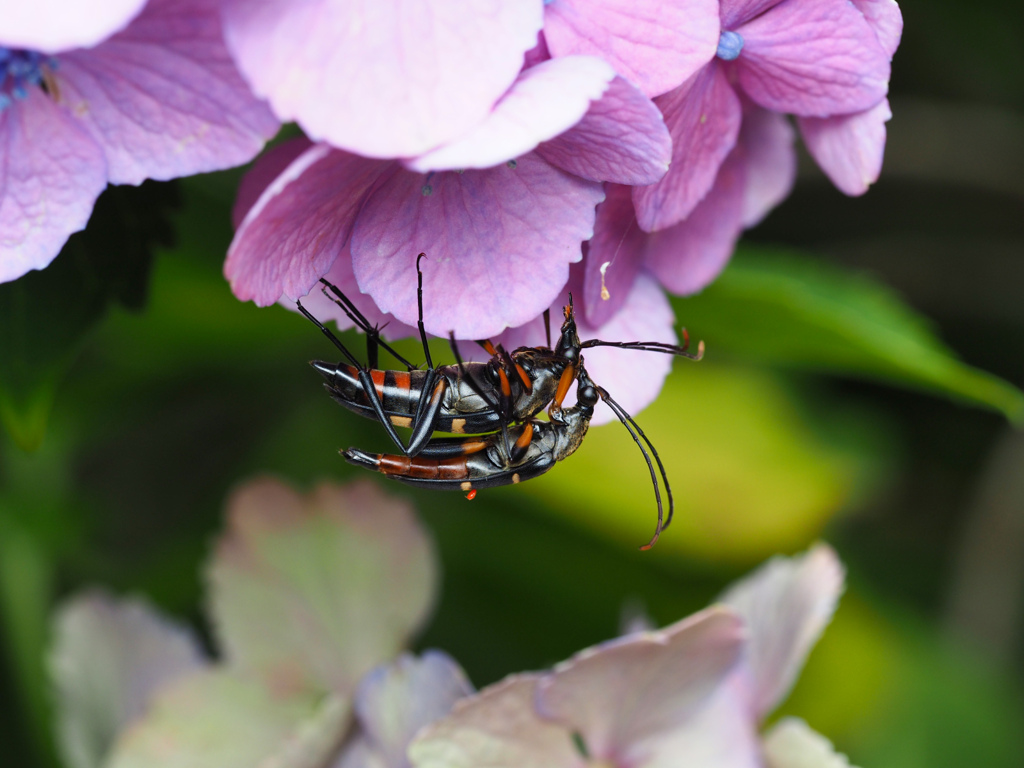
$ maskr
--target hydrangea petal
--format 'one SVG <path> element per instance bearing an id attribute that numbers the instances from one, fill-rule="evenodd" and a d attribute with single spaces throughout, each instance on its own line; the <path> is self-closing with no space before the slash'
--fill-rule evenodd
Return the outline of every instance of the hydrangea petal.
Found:
<path id="1" fill-rule="evenodd" d="M 232 223 L 235 229 L 239 228 L 248 212 L 255 204 L 266 188 L 297 158 L 312 146 L 312 142 L 304 137 L 297 137 L 273 146 L 258 159 L 251 169 L 244 174 L 239 184 L 235 202 L 232 208 Z"/>
<path id="2" fill-rule="evenodd" d="M 61 67 L 56 74 L 62 100 L 105 150 L 110 182 L 138 184 L 147 178 L 166 179 L 236 166 L 252 159 L 278 130 L 278 122 L 264 103 L 256 99 L 243 81 L 224 46 L 218 9 L 205 0 L 151 0 L 143 12 L 124 30 L 94 49 L 72 51 L 61 56 Z"/>
<path id="3" fill-rule="evenodd" d="M 799 0 L 785 0 L 767 12 L 737 29 L 746 42 L 737 63 L 739 83 L 750 98 L 767 109 L 800 115 L 822 117 L 865 110 L 877 104 L 887 94 L 890 71 L 889 59 L 865 18 L 848 0 L 820 0 L 810 3 Z"/>
<path id="4" fill-rule="evenodd" d="M 602 186 L 562 172 L 531 153 L 509 166 L 460 173 L 444 172 L 426 176 L 399 169 L 379 185 L 367 200 L 354 229 L 352 249 L 354 270 L 361 289 L 372 296 L 381 310 L 412 326 L 417 321 L 416 258 L 419 251 L 428 254 L 424 263 L 424 322 L 428 332 L 445 338 L 452 329 L 458 338 L 487 338 L 537 317 L 555 298 L 567 280 L 569 264 L 581 259 L 581 243 L 593 234 L 594 208 L 603 198 Z"/>
<path id="5" fill-rule="evenodd" d="M 745 196 L 746 176 L 744 153 L 738 148 L 722 165 L 713 188 L 686 220 L 672 227 L 650 234 L 647 248 L 646 265 L 669 291 L 681 295 L 687 295 L 700 291 L 720 274 L 729 260 L 741 231 Z"/>
<path id="6" fill-rule="evenodd" d="M 260 306 L 267 306 L 279 300 L 282 295 L 295 299 L 305 295 L 328 270 L 350 237 L 355 218 L 368 190 L 389 165 L 336 150 L 321 144 L 311 148 L 298 157 L 266 189 L 245 217 L 229 248 L 224 271 L 235 295 L 242 300 L 252 300 Z"/>
<path id="7" fill-rule="evenodd" d="M 805 145 L 814 159 L 839 190 L 850 196 L 862 195 L 878 178 L 882 168 L 886 138 L 886 123 L 892 116 L 888 100 L 884 99 L 877 106 L 863 112 L 828 118 L 799 118 L 798 122 Z"/>
<path id="8" fill-rule="evenodd" d="M 356 700 L 356 710 L 367 745 L 380 754 L 384 765 L 399 768 L 408 764 L 406 754 L 410 742 L 420 729 L 446 716 L 457 701 L 473 693 L 473 689 L 460 666 L 445 653 L 438 651 L 427 651 L 418 659 L 405 653 L 391 664 L 379 667 L 368 674 L 359 685 Z"/>
<path id="9" fill-rule="evenodd" d="M 466 0 L 457 4 L 425 1 L 365 0 L 355 2 L 272 0 L 233 0 L 224 4 L 225 31 L 228 45 L 256 93 L 267 98 L 280 118 L 298 122 L 310 136 L 363 155 L 385 158 L 415 156 L 457 138 L 482 120 L 519 74 L 525 52 L 534 47 L 543 18 L 540 2 L 512 3 L 493 0 Z"/>
<path id="10" fill-rule="evenodd" d="M 843 588 L 844 570 L 833 550 L 825 545 L 818 545 L 799 558 L 776 557 L 733 586 L 721 597 L 721 601 L 735 610 L 743 617 L 749 630 L 749 641 L 745 655 L 745 663 L 753 682 L 751 706 L 756 717 L 763 717 L 777 706 L 789 691 L 809 652 L 831 618 Z"/>
<path id="11" fill-rule="evenodd" d="M 850 768 L 850 764 L 846 756 L 836 752 L 829 740 L 814 731 L 802 719 L 790 717 L 782 719 L 768 731 L 764 740 L 764 755 L 768 768 Z"/>
<path id="12" fill-rule="evenodd" d="M 901 40 L 903 28 L 903 19 L 898 3 L 894 0 L 851 0 L 856 8 L 861 12 L 875 33 L 883 49 L 891 59 L 895 53 Z"/>
<path id="13" fill-rule="evenodd" d="M 100 768 L 119 732 L 143 714 L 152 696 L 164 685 L 203 669 L 206 663 L 197 640 L 189 628 L 161 615 L 145 601 L 138 599 L 119 600 L 97 589 L 80 594 L 59 607 L 54 617 L 54 643 L 49 656 L 49 667 L 56 691 L 57 738 L 66 764 L 72 768 Z"/>
<path id="14" fill-rule="evenodd" d="M 681 84 L 714 56 L 719 37 L 718 8 L 713 0 L 558 0 L 545 4 L 544 34 L 553 55 L 588 54 L 602 57 L 612 65 L 619 74 L 638 86 L 649 97 L 657 96 Z"/>
<path id="15" fill-rule="evenodd" d="M 622 77 L 616 77 L 602 97 L 594 103 L 580 121 L 568 131 L 538 147 L 537 153 L 550 163 L 586 179 L 634 185 L 644 185 L 656 182 L 666 174 L 672 157 L 672 140 L 660 111 L 653 102 Z"/>
<path id="16" fill-rule="evenodd" d="M 381 329 L 381 335 L 389 341 L 418 335 L 418 329 L 400 322 L 392 315 L 381 312 L 371 297 L 360 292 L 353 270 L 351 251 L 347 243 L 323 278 L 341 290 L 363 315 L 369 323 Z M 323 323 L 333 320 L 341 331 L 354 327 L 354 323 L 344 311 L 320 285 L 314 285 L 313 289 L 302 300 L 302 305 Z M 281 304 L 291 310 L 298 311 L 294 301 L 282 298 Z"/>
<path id="17" fill-rule="evenodd" d="M 563 728 L 540 720 L 534 711 L 534 692 L 539 675 L 518 675 L 507 678 L 456 704 L 449 716 L 423 729 L 409 748 L 410 761 L 417 768 L 519 768 L 578 768 L 581 759 L 574 747 L 570 733 Z"/>
<path id="18" fill-rule="evenodd" d="M 789 121 L 784 115 L 755 107 L 750 107 L 745 113 L 739 141 L 745 153 L 746 175 L 742 223 L 745 228 L 754 227 L 776 206 L 786 198 L 794 185 L 797 169 L 797 158 L 794 146 L 795 132 Z"/>
<path id="19" fill-rule="evenodd" d="M 145 717 L 123 733 L 106 768 L 250 768 L 254 766 L 287 766 L 291 768 L 319 768 L 335 748 L 348 722 L 349 707 L 346 698 L 332 695 L 320 696 L 304 693 L 285 694 L 268 688 L 257 679 L 235 674 L 225 669 L 190 676 L 162 690 Z"/>
<path id="20" fill-rule="evenodd" d="M 406 167 L 415 171 L 445 170 L 492 167 L 529 152 L 539 144 L 562 133 L 580 121 L 593 102 L 601 97 L 615 77 L 615 71 L 599 58 L 588 56 L 568 56 L 546 61 L 524 71 L 485 119 L 465 136 L 407 162 Z"/>
<path id="21" fill-rule="evenodd" d="M 751 716 L 742 693 L 734 683 L 735 675 L 731 675 L 712 695 L 709 701 L 675 731 L 654 736 L 644 748 L 652 754 L 644 763 L 645 768 L 674 768 L 682 764 L 690 768 L 764 768 L 757 724 Z"/>
<path id="22" fill-rule="evenodd" d="M 781 2 L 783 0 L 720 0 L 721 30 L 733 30 L 740 24 L 758 16 Z"/>
<path id="23" fill-rule="evenodd" d="M 740 653 L 743 636 L 742 621 L 732 612 L 717 606 L 697 614 L 662 631 L 629 636 L 583 651 L 560 665 L 538 682 L 535 705 L 538 713 L 581 735 L 590 755 L 608 761 L 622 755 L 628 764 L 644 764 L 644 756 L 635 754 L 632 747 L 642 744 L 650 749 L 650 741 L 678 729 L 692 716 L 734 665 Z"/>
<path id="24" fill-rule="evenodd" d="M 219 544 L 209 570 L 211 613 L 228 664 L 266 680 L 276 692 L 300 690 L 354 692 L 359 679 L 372 668 L 395 655 L 419 626 L 432 605 L 437 578 L 433 549 L 406 502 L 384 494 L 369 480 L 344 486 L 322 484 L 305 498 L 276 480 L 256 480 L 237 490 L 228 504 L 229 530 Z"/>
<path id="25" fill-rule="evenodd" d="M 0 282 L 14 280 L 30 270 L 43 268 L 51 262 L 71 234 L 85 227 L 96 199 L 107 184 L 106 166 L 101 148 L 72 118 L 35 87 L 28 89 L 28 97 L 0 113 Z"/>
<path id="26" fill-rule="evenodd" d="M 101 2 L 84 3 L 79 0 L 34 0 L 30 2 L 8 2 L 3 4 L 3 19 L 0 31 L 0 45 L 12 48 L 22 48 L 54 53 L 78 47 L 89 47 L 97 44 L 129 23 L 146 4 L 146 0 L 105 0 Z"/>
<path id="27" fill-rule="evenodd" d="M 589 241 L 584 262 L 583 306 L 587 323 L 592 326 L 600 326 L 613 317 L 624 304 L 644 260 L 648 234 L 639 229 L 632 201 L 631 187 L 609 184 L 606 188 L 606 200 L 598 206 L 593 239 Z"/>
<path id="28" fill-rule="evenodd" d="M 643 230 L 651 232 L 678 224 L 690 214 L 712 187 L 720 166 L 737 141 L 742 117 L 740 100 L 729 83 L 722 68 L 714 63 L 702 70 L 683 86 L 659 98 L 656 102 L 662 111 L 673 140 L 673 163 L 664 178 L 655 184 L 634 189 L 634 200 L 638 223 Z"/>

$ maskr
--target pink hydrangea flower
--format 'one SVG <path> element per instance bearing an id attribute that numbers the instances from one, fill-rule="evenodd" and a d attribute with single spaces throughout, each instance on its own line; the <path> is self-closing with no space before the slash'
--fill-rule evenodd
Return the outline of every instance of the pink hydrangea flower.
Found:
<path id="1" fill-rule="evenodd" d="M 152 0 L 147 4 L 134 0 L 94 4 L 49 0 L 40 4 L 14 4 L 0 19 L 0 281 L 10 281 L 33 269 L 42 269 L 54 258 L 70 234 L 85 227 L 95 200 L 107 183 L 138 184 L 147 178 L 164 179 L 238 165 L 251 159 L 277 130 L 278 122 L 242 81 L 223 43 L 218 11 L 204 0 Z"/>
<path id="2" fill-rule="evenodd" d="M 786 720 L 775 726 L 762 741 L 758 730 L 763 719 L 789 691 L 809 651 L 829 621 L 842 587 L 843 571 L 832 550 L 821 545 L 799 559 L 774 559 L 723 595 L 724 606 L 712 608 L 665 629 L 635 633 L 582 652 L 548 672 L 513 676 L 455 704 L 451 714 L 423 730 L 409 748 L 410 759 L 415 768 L 467 768 L 483 764 L 496 768 L 530 765 L 572 768 L 589 765 L 616 768 L 677 765 L 795 768 L 808 765 L 844 765 L 824 738 L 812 732 L 802 721 Z"/>
<path id="3" fill-rule="evenodd" d="M 593 235 L 594 208 L 604 197 L 601 180 L 630 184 L 650 183 L 666 173 L 671 149 L 667 130 L 654 103 L 599 59 L 583 55 L 548 59 L 541 49 L 487 116 L 462 138 L 403 161 L 367 159 L 323 144 L 297 145 L 256 165 L 235 215 L 248 207 L 228 254 L 224 270 L 237 297 L 262 305 L 306 295 L 343 258 L 351 258 L 351 270 L 360 291 L 370 295 L 378 310 L 411 327 L 417 320 L 415 256 L 424 251 L 424 318 L 427 331 L 443 337 L 453 330 L 460 338 L 485 338 L 534 319 L 549 306 L 567 281 L 569 265 L 581 259 L 581 243 Z M 275 178 L 285 154 L 293 159 Z M 250 208 L 254 189 L 266 185 Z"/>

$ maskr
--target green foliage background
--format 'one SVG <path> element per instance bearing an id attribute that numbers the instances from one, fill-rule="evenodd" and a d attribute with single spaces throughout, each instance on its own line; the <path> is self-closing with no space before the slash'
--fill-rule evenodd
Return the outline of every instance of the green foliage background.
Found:
<path id="1" fill-rule="evenodd" d="M 413 498 L 440 544 L 445 582 L 437 614 L 419 644 L 452 652 L 479 687 L 514 671 L 543 667 L 617 633 L 621 612 L 642 609 L 664 624 L 706 604 L 727 582 L 776 552 L 797 552 L 819 537 L 831 541 L 850 568 L 848 593 L 785 711 L 802 715 L 865 768 L 1016 766 L 1024 751 L 1021 635 L 1024 490 L 1020 482 L 1024 376 L 1024 144 L 1024 12 L 1016 3 L 906 0 L 906 38 L 895 60 L 889 149 L 882 181 L 861 200 L 841 197 L 808 163 L 791 198 L 747 238 L 726 274 L 700 296 L 675 301 L 677 316 L 710 350 L 704 363 L 678 362 L 661 398 L 638 418 L 664 458 L 681 504 L 676 522 L 651 554 L 638 552 L 654 521 L 646 469 L 621 426 L 597 427 L 577 455 L 540 480 L 483 493 L 475 500 L 390 488 Z M 141 593 L 202 628 L 198 567 L 221 524 L 221 505 L 229 487 L 256 473 L 274 473 L 304 488 L 319 479 L 354 476 L 335 451 L 342 446 L 385 447 L 386 441 L 372 423 L 347 414 L 326 398 L 307 360 L 331 355 L 326 343 L 303 319 L 278 307 L 262 309 L 235 301 L 221 275 L 236 172 L 106 192 L 87 231 L 74 237 L 52 267 L 0 288 L 0 703 L 0 741 L 11 764 L 55 766 L 44 658 L 52 602 L 84 585 L 100 583 L 126 593 Z"/>

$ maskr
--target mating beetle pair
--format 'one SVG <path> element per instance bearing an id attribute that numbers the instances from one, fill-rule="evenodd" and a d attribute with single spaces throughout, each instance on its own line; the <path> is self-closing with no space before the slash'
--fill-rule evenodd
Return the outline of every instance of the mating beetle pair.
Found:
<path id="1" fill-rule="evenodd" d="M 570 295 L 558 341 L 552 348 L 547 313 L 548 347 L 521 347 L 510 353 L 488 341 L 477 342 L 492 356 L 487 362 L 463 362 L 453 335 L 450 342 L 457 364 L 433 366 L 422 321 L 422 254 L 417 258 L 419 315 L 418 326 L 428 368 L 420 370 L 380 339 L 378 332 L 339 289 L 323 279 L 324 291 L 367 336 L 368 365 L 364 365 L 299 302 L 298 309 L 324 333 L 341 352 L 347 363 L 312 362 L 325 380 L 325 388 L 337 402 L 355 413 L 378 420 L 403 454 L 372 454 L 354 448 L 341 451 L 346 460 L 404 482 L 441 489 L 463 489 L 472 499 L 477 489 L 512 484 L 539 476 L 577 450 L 586 433 L 598 399 L 604 400 L 631 434 L 648 463 L 658 507 L 658 523 L 652 539 L 643 548 L 650 548 L 673 517 L 674 502 L 666 474 L 657 452 L 638 425 L 606 392 L 589 378 L 581 351 L 601 345 L 650 351 L 701 359 L 703 343 L 695 354 L 689 352 L 685 329 L 683 346 L 654 342 L 609 342 L 596 339 L 580 342 Z M 379 346 L 391 353 L 407 370 L 376 370 Z M 657 463 L 670 505 L 665 517 L 657 476 L 646 444 Z M 573 381 L 577 382 L 577 405 L 563 408 L 563 401 Z M 403 443 L 394 426 L 412 428 L 408 444 Z M 435 430 L 467 436 L 430 439 Z M 534 418 L 547 407 L 550 421 Z"/>

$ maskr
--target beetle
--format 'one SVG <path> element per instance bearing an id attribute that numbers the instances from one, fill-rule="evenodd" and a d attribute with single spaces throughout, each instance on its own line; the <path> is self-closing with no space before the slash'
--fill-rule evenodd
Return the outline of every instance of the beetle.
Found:
<path id="1" fill-rule="evenodd" d="M 664 467 L 654 447 L 633 419 L 608 395 L 607 391 L 592 382 L 580 357 L 577 374 L 577 405 L 565 408 L 554 406 L 549 409 L 550 421 L 531 419 L 509 427 L 506 436 L 499 432 L 484 435 L 434 438 L 425 443 L 417 456 L 365 452 L 357 447 L 344 450 L 340 453 L 351 464 L 379 472 L 392 479 L 408 484 L 442 490 L 459 490 L 473 494 L 478 489 L 517 484 L 544 474 L 579 448 L 587 432 L 598 400 L 603 399 L 615 412 L 640 448 L 649 467 L 658 508 L 658 518 L 654 536 L 640 549 L 649 550 L 672 520 L 674 500 Z M 661 492 L 650 456 L 644 446 L 649 447 L 659 468 L 669 504 L 668 517 L 664 516 Z"/>
<path id="2" fill-rule="evenodd" d="M 453 335 L 449 341 L 458 364 L 433 366 L 423 324 L 421 253 L 417 256 L 419 332 L 428 368 L 418 369 L 379 338 L 379 329 L 372 326 L 340 289 L 322 278 L 323 289 L 367 336 L 369 365 L 363 366 L 344 344 L 297 301 L 297 308 L 327 336 L 349 362 L 336 364 L 314 359 L 311 364 L 325 378 L 325 387 L 334 400 L 353 412 L 380 421 L 391 439 L 408 457 L 418 455 L 434 431 L 462 434 L 482 434 L 498 430 L 507 434 L 508 425 L 528 421 L 545 408 L 559 408 L 578 372 L 582 349 L 604 346 L 659 352 L 699 360 L 703 355 L 703 342 L 699 342 L 697 354 L 688 352 L 689 334 L 683 328 L 684 344 L 680 346 L 659 342 L 610 342 L 596 339 L 580 342 L 570 294 L 557 344 L 552 348 L 549 335 L 548 347 L 521 347 L 510 353 L 488 341 L 477 342 L 492 356 L 487 362 L 463 362 Z M 406 366 L 406 371 L 376 369 L 378 344 Z M 395 430 L 395 426 L 411 428 L 413 434 L 405 445 Z"/>

